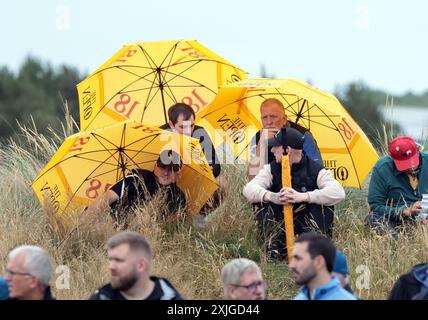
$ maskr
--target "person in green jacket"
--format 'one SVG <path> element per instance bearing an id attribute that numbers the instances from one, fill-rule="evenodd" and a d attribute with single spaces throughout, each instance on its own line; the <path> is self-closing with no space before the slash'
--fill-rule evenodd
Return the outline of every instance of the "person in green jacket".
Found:
<path id="1" fill-rule="evenodd" d="M 389 146 L 389 155 L 385 156 L 378 160 L 373 170 L 369 187 L 368 200 L 371 212 L 368 217 L 368 221 L 371 226 L 384 232 L 387 230 L 395 231 L 407 221 L 411 222 L 420 219 L 426 219 L 426 214 L 423 213 L 421 200 L 424 194 L 428 194 L 428 154 L 420 152 L 416 143 L 411 137 L 403 136 L 399 136 L 392 140 Z"/>

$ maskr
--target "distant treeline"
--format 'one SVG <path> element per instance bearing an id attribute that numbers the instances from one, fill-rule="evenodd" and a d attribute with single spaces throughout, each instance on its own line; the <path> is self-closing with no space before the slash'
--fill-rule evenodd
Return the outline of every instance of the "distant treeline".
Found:
<path id="1" fill-rule="evenodd" d="M 78 108 L 78 101 L 76 85 L 87 76 L 79 71 L 76 67 L 64 65 L 54 67 L 50 64 L 33 57 L 28 57 L 16 73 L 5 67 L 0 67 L 0 139 L 2 140 L 19 134 L 17 122 L 29 126 L 32 116 L 38 130 L 42 133 L 46 132 L 47 128 L 59 129 L 64 117 L 64 102 L 67 101 L 70 111 L 77 123 L 79 119 Z M 383 116 L 376 107 L 384 103 L 393 96 L 382 91 L 369 89 L 364 83 L 354 82 L 337 88 L 334 93 L 371 139 L 374 143 L 378 138 L 378 133 L 384 123 Z M 394 104 L 428 106 L 428 91 L 419 96 L 410 93 L 394 97 Z"/>

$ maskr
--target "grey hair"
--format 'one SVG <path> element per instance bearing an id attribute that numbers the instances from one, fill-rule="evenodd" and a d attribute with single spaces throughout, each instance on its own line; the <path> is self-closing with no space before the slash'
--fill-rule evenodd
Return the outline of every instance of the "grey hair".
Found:
<path id="1" fill-rule="evenodd" d="M 40 282 L 42 289 L 44 289 L 49 286 L 50 278 L 51 280 L 52 268 L 51 258 L 47 251 L 42 248 L 37 246 L 27 245 L 22 245 L 24 246 L 19 246 L 13 249 L 8 255 L 9 260 L 13 259 L 17 256 L 22 254 L 24 257 L 24 261 L 23 266 L 26 272 L 38 278 Z"/>
<path id="2" fill-rule="evenodd" d="M 223 285 L 224 293 L 224 299 L 231 299 L 229 295 L 228 285 L 238 285 L 243 274 L 247 272 L 261 272 L 260 267 L 253 261 L 249 259 L 243 258 L 238 258 L 230 261 L 223 267 L 221 273 L 221 277 Z"/>

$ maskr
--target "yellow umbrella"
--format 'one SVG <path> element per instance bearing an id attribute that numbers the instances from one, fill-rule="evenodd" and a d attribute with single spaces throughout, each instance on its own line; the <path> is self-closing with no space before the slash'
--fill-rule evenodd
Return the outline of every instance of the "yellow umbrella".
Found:
<path id="1" fill-rule="evenodd" d="M 80 83 L 77 87 L 79 97 L 80 119 L 80 127 L 81 131 L 91 130 L 110 125 L 123 120 L 130 119 L 158 126 L 167 122 L 167 109 L 178 101 L 190 104 L 196 113 L 203 109 L 215 96 L 220 85 L 232 83 L 246 78 L 246 73 L 214 53 L 194 40 L 177 41 L 138 42 L 126 45 L 91 75 Z"/>
<path id="2" fill-rule="evenodd" d="M 88 132 L 78 133 L 67 138 L 46 166 L 33 182 L 32 187 L 43 206 L 48 201 L 57 215 L 62 216 L 66 211 L 71 213 L 81 210 L 96 198 L 129 173 L 131 169 L 139 168 L 152 171 L 161 151 L 165 149 L 173 149 L 181 155 L 183 163 L 182 177 L 177 184 L 186 195 L 189 212 L 193 214 L 198 212 L 212 194 L 218 187 L 203 153 L 198 140 L 186 136 L 152 127 L 134 121 L 129 120 L 108 127 Z"/>
<path id="3" fill-rule="evenodd" d="M 226 140 L 233 149 L 236 158 L 247 160 L 250 158 L 250 143 L 256 132 L 262 128 L 260 120 L 260 105 L 265 99 L 276 98 L 284 104 L 286 114 L 289 120 L 310 130 L 316 140 L 324 161 L 324 165 L 332 171 L 336 179 L 344 186 L 361 187 L 366 177 L 378 159 L 377 153 L 363 131 L 336 98 L 332 95 L 321 91 L 301 81 L 293 79 L 249 79 L 221 87 L 215 100 L 197 116 L 197 124 L 202 125 L 211 133 L 215 146 Z"/>

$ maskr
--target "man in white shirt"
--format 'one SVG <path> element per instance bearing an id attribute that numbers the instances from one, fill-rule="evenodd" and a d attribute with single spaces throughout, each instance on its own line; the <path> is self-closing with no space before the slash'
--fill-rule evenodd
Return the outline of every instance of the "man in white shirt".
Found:
<path id="1" fill-rule="evenodd" d="M 285 242 L 283 206 L 287 204 L 293 204 L 295 235 L 310 231 L 319 231 L 331 237 L 334 214 L 334 205 L 345 199 L 345 193 L 343 187 L 335 180 L 331 172 L 307 156 L 302 150 L 305 138 L 300 132 L 292 128 L 283 128 L 272 138 L 268 140 L 268 144 L 276 159 L 264 166 L 256 176 L 244 187 L 243 194 L 251 203 L 259 203 L 261 207 L 257 214 L 258 225 L 263 237 L 268 240 L 268 254 L 274 259 L 283 259 L 287 256 Z M 288 154 L 291 170 L 292 188 L 282 186 L 282 174 L 281 159 L 284 154 Z"/>

